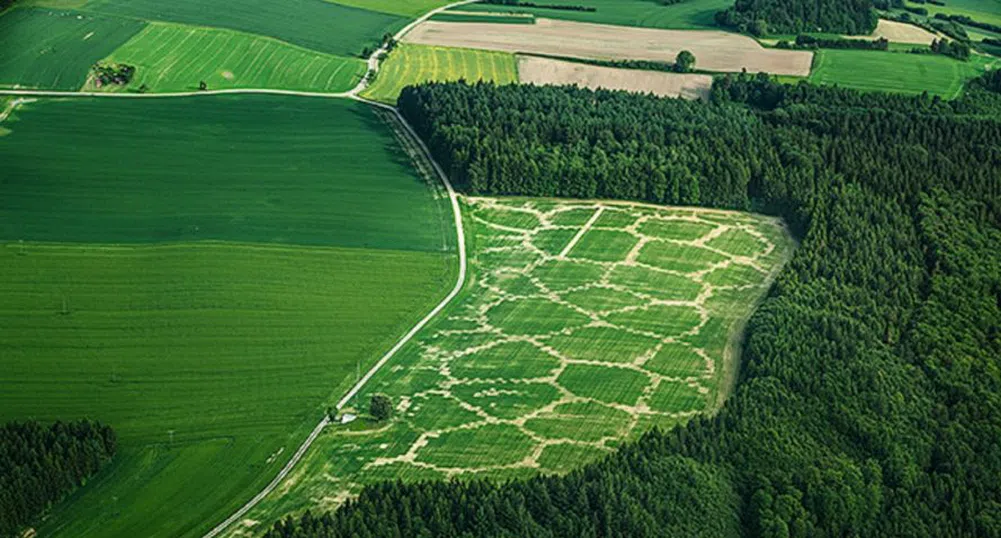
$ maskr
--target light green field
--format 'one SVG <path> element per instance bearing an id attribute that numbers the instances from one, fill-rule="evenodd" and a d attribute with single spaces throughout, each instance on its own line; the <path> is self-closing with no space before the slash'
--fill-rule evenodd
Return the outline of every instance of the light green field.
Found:
<path id="1" fill-rule="evenodd" d="M 167 2 L 160 0 L 88 0 L 82 9 L 91 12 L 149 21 L 167 22 L 229 29 L 273 38 L 319 52 L 345 56 L 356 56 L 366 47 L 375 47 L 386 33 L 394 33 L 407 24 L 409 17 L 405 17 L 342 5 L 322 0 L 244 0 L 237 2 L 218 0 L 174 0 Z"/>
<path id="2" fill-rule="evenodd" d="M 409 18 L 416 18 L 434 9 L 451 3 L 449 0 L 327 0 L 337 4 L 397 15 Z"/>
<path id="3" fill-rule="evenodd" d="M 942 13 L 950 15 L 965 15 L 977 21 L 997 25 L 1001 25 L 1001 1 L 997 0 L 946 0 L 946 6 L 938 6 L 931 4 L 918 5 L 908 2 L 908 5 L 915 7 L 921 7 L 927 9 L 930 17 L 934 17 L 935 13 Z"/>
<path id="4" fill-rule="evenodd" d="M 926 91 L 930 94 L 950 98 L 958 96 L 967 80 L 980 75 L 989 61 L 980 56 L 974 56 L 966 63 L 942 55 L 843 50 L 820 50 L 815 53 L 813 68 L 808 80 L 815 83 L 835 85 L 863 90 L 918 94 Z"/>
<path id="5" fill-rule="evenodd" d="M 403 43 L 397 46 L 383 63 L 375 80 L 363 94 L 367 98 L 383 102 L 394 104 L 404 87 L 430 81 L 456 81 L 462 79 L 471 82 L 483 80 L 504 84 L 517 82 L 517 63 L 514 55 L 507 53 L 407 44 Z"/>
<path id="6" fill-rule="evenodd" d="M 270 88 L 317 92 L 342 92 L 354 87 L 367 70 L 364 60 L 319 53 L 287 44 L 276 40 L 233 31 L 171 24 L 153 23 L 105 58 L 104 62 L 123 63 L 135 66 L 138 70 L 128 89 L 134 90 L 145 85 L 149 92 L 198 91 L 200 81 L 206 81 L 208 89 L 249 88 Z M 87 90 L 97 89 L 90 79 Z M 119 87 L 106 87 L 105 90 L 123 89 Z"/>
<path id="7" fill-rule="evenodd" d="M 77 90 L 83 85 L 92 65 L 143 29 L 144 22 L 70 11 L 28 8 L 19 8 L 0 13 L 0 87 L 11 88 Z"/>
<path id="8" fill-rule="evenodd" d="M 238 508 L 271 480 L 331 404 L 414 323 L 444 296 L 455 280 L 454 232 L 446 198 L 414 168 L 383 112 L 350 100 L 263 96 L 175 99 L 89 99 L 43 100 L 21 106 L 0 146 L 4 189 L 0 229 L 0 421 L 33 418 L 45 421 L 91 417 L 115 427 L 121 448 L 112 465 L 50 512 L 38 536 L 131 538 L 137 536 L 198 537 Z"/>
<path id="9" fill-rule="evenodd" d="M 305 507 L 332 507 L 375 480 L 462 477 L 512 478 L 568 470 L 594 460 L 656 425 L 667 427 L 718 407 L 731 387 L 742 324 L 791 250 L 791 241 L 780 224 L 769 218 L 746 214 L 607 203 L 478 198 L 465 200 L 464 212 L 471 241 L 472 281 L 449 310 L 422 332 L 373 378 L 353 402 L 363 413 L 370 394 L 381 392 L 393 398 L 397 411 L 391 423 L 366 430 L 367 421 L 327 429 L 292 476 L 288 493 L 268 498 L 247 517 L 264 522 Z M 598 209 L 603 213 L 571 248 L 571 243 Z M 642 253 L 656 246 L 663 255 L 644 262 Z M 259 529 L 230 532 L 230 536 L 244 536 Z"/>
<path id="10" fill-rule="evenodd" d="M 459 6 L 457 10 L 468 11 L 508 12 L 529 13 L 539 18 L 543 18 L 666 29 L 697 29 L 716 28 L 714 14 L 733 5 L 732 0 L 691 0 L 666 6 L 652 0 L 547 0 L 539 4 L 582 5 L 596 8 L 596 12 L 517 7 L 489 4 L 475 4 Z"/>

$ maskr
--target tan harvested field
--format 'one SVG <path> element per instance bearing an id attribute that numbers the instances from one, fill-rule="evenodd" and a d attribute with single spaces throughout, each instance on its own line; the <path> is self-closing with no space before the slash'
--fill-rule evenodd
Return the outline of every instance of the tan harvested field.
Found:
<path id="1" fill-rule="evenodd" d="M 764 71 L 772 74 L 802 76 L 809 75 L 813 53 L 805 51 L 766 49 L 749 37 L 718 31 L 684 30 L 664 30 L 541 19 L 534 25 L 475 23 L 448 23 L 427 21 L 420 24 L 404 37 L 403 41 L 421 44 L 599 59 L 627 59 L 672 62 L 680 50 L 689 50 L 696 56 L 698 69 L 723 72 L 738 72 L 745 68 L 750 72 Z"/>
<path id="2" fill-rule="evenodd" d="M 892 42 L 914 44 L 930 45 L 938 36 L 920 27 L 905 23 L 880 19 L 876 29 L 870 37 L 877 38 L 883 37 Z"/>
<path id="3" fill-rule="evenodd" d="M 594 89 L 601 88 L 654 94 L 660 96 L 675 97 L 679 96 L 689 99 L 707 99 L 713 78 L 709 75 L 691 74 L 682 74 L 604 67 L 552 59 L 528 56 L 520 56 L 518 62 L 519 79 L 524 83 L 558 85 L 571 84 Z"/>

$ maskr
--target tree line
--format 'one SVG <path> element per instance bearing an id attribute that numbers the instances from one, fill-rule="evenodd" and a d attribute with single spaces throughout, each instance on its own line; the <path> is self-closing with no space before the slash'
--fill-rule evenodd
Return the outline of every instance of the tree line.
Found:
<path id="1" fill-rule="evenodd" d="M 34 421 L 0 424 L 0 537 L 14 537 L 35 521 L 50 507 L 75 489 L 81 486 L 115 455 L 117 444 L 116 435 L 110 427 L 86 420 L 74 422 L 57 422 L 46 426 Z"/>
<path id="2" fill-rule="evenodd" d="M 469 193 L 593 196 L 759 210 L 783 216 L 801 242 L 747 327 L 738 387 L 716 416 L 700 416 L 669 431 L 654 430 L 601 461 L 563 476 L 544 476 L 500 484 L 474 479 L 373 485 L 335 512 L 286 518 L 273 526 L 266 538 L 422 536 L 627 537 L 681 536 L 786 537 L 827 536 L 993 537 L 1001 533 L 1001 323 L 1001 107 L 994 74 L 971 86 L 960 101 L 777 83 L 765 75 L 718 78 L 709 103 L 564 87 L 429 84 L 404 90 L 399 105 L 449 173 Z"/>
<path id="3" fill-rule="evenodd" d="M 800 0 L 737 0 L 733 6 L 716 14 L 715 19 L 718 25 L 759 36 L 770 33 L 787 34 L 810 32 L 822 32 L 861 35 L 871 34 L 879 20 L 871 0 L 819 0 L 808 2 Z"/>

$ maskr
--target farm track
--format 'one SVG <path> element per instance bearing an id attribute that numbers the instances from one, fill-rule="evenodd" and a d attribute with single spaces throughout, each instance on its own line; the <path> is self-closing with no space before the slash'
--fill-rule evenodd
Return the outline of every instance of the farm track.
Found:
<path id="1" fill-rule="evenodd" d="M 0 96 L 33 97 L 79 98 L 158 99 L 227 95 L 259 94 L 322 98 L 343 98 L 352 99 L 391 112 L 396 121 L 402 125 L 405 136 L 409 137 L 432 167 L 444 185 L 452 207 L 459 251 L 459 271 L 455 286 L 441 302 L 416 324 L 388 351 L 366 373 L 335 405 L 338 410 L 344 407 L 387 362 L 457 296 L 465 284 L 467 273 L 467 260 L 465 239 L 461 211 L 457 195 L 449 180 L 424 143 L 395 107 L 362 98 L 358 94 L 367 88 L 369 80 L 378 71 L 380 62 L 379 57 L 388 52 L 384 44 L 370 56 L 367 62 L 368 71 L 354 88 L 346 92 L 330 93 L 272 89 L 232 89 L 166 93 L 140 94 L 129 94 L 94 92 L 35 90 L 0 90 Z M 302 458 L 325 427 L 331 423 L 329 417 L 324 416 L 271 482 L 246 503 L 222 522 L 205 534 L 203 538 L 215 538 L 239 520 L 280 485 Z M 429 11 L 400 30 L 393 38 L 398 41 L 409 31 L 435 14 L 454 7 L 471 3 L 477 0 L 462 0 Z M 23 100 L 19 99 L 12 102 L 4 112 L 2 122 Z"/>

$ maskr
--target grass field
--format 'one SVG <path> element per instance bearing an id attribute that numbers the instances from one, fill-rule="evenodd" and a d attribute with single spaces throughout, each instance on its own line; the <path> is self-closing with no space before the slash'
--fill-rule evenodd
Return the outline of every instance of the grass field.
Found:
<path id="1" fill-rule="evenodd" d="M 385 33 L 393 33 L 407 23 L 407 18 L 395 15 L 344 6 L 322 0 L 285 0 L 278 2 L 267 0 L 247 0 L 239 2 L 192 0 L 177 0 L 170 2 L 155 0 L 90 0 L 86 6 L 86 10 L 150 21 L 156 21 L 225 28 L 274 38 L 320 52 L 346 56 L 357 56 L 365 46 L 375 46 Z"/>
<path id="2" fill-rule="evenodd" d="M 325 411 L 392 343 L 442 298 L 455 279 L 454 236 L 446 197 L 423 183 L 381 112 L 353 101 L 256 96 L 179 99 L 37 101 L 20 107 L 0 145 L 4 190 L 0 205 L 0 273 L 0 421 L 34 418 L 44 421 L 89 417 L 113 425 L 120 438 L 120 452 L 112 465 L 54 510 L 38 530 L 40 536 L 71 537 L 198 536 L 227 516 L 270 480 Z"/>
<path id="3" fill-rule="evenodd" d="M 450 0 L 327 0 L 339 4 L 374 11 L 392 14 L 412 19 L 416 18 L 434 9 L 450 3 Z"/>
<path id="4" fill-rule="evenodd" d="M 388 103 L 395 104 L 401 90 L 406 86 L 428 81 L 453 81 L 463 79 L 470 82 L 482 80 L 491 81 L 501 84 L 518 82 L 516 59 L 514 55 L 509 53 L 427 46 L 402 43 L 394 50 L 383 63 L 375 81 L 363 94 L 367 98 Z"/>
<path id="5" fill-rule="evenodd" d="M 596 12 L 588 12 L 539 8 L 507 7 L 502 5 L 476 4 L 461 6 L 455 9 L 466 11 L 515 12 L 532 14 L 540 18 L 559 19 L 575 21 L 668 29 L 698 29 L 715 28 L 714 13 L 732 6 L 733 2 L 729 0 L 691 0 L 668 6 L 649 0 L 547 0 L 545 4 L 572 5 L 582 5 L 596 8 Z"/>
<path id="6" fill-rule="evenodd" d="M 444 22 L 482 22 L 502 24 L 535 24 L 535 17 L 529 14 L 511 14 L 488 12 L 479 12 L 446 11 L 431 16 L 429 20 Z"/>
<path id="7" fill-rule="evenodd" d="M 4 195 L 0 202 L 0 237 L 14 240 L 113 243 L 213 240 L 441 251 L 455 242 L 441 208 L 387 130 L 382 118 L 366 105 L 348 100 L 267 96 L 222 96 L 148 100 L 66 100 L 23 105 L 17 110 L 21 121 L 4 123 L 11 131 L 0 145 L 0 162 L 4 162 Z"/>
<path id="8" fill-rule="evenodd" d="M 730 388 L 742 324 L 791 249 L 791 241 L 775 220 L 748 214 L 586 202 L 478 198 L 466 200 L 467 233 L 472 233 L 472 281 L 454 305 L 426 329 L 369 383 L 353 403 L 363 408 L 372 393 L 385 392 L 396 403 L 396 418 L 387 425 L 333 427 L 323 434 L 286 485 L 248 516 L 249 520 L 273 521 L 278 515 L 308 507 L 330 507 L 343 501 L 363 484 L 378 480 L 465 477 L 514 478 L 544 472 L 564 472 L 606 454 L 624 440 L 634 438 L 654 425 L 670 426 L 718 406 Z M 249 536 L 260 529 L 234 529 L 229 536 Z"/>
<path id="9" fill-rule="evenodd" d="M 73 90 L 79 89 L 85 82 L 91 66 L 143 29 L 144 22 L 96 15 L 72 11 L 28 8 L 30 9 L 13 9 L 0 15 L 0 67 L 0 87 L 7 87 Z"/>
<path id="10" fill-rule="evenodd" d="M 918 94 L 924 91 L 947 98 L 957 97 L 966 81 L 982 73 L 986 62 L 982 57 L 976 56 L 966 63 L 940 55 L 898 53 L 873 51 L 821 50 L 816 53 L 813 69 L 808 79 L 812 82 L 823 84 L 836 84 L 840 86 L 865 90 Z"/>
<path id="11" fill-rule="evenodd" d="M 160 23 L 153 23 L 107 57 L 104 61 L 134 65 L 138 70 L 129 88 L 135 89 L 145 85 L 152 92 L 189 91 L 198 90 L 200 81 L 205 81 L 209 89 L 244 88 L 273 88 L 319 92 L 342 92 L 353 88 L 366 72 L 365 60 L 324 54 L 286 44 L 276 40 L 233 31 Z"/>
<path id="12" fill-rule="evenodd" d="M 909 2 L 907 4 L 912 7 L 921 7 L 927 9 L 929 13 L 929 17 L 933 17 L 937 13 L 942 13 L 950 15 L 965 15 L 977 21 L 997 25 L 1001 25 L 1001 0 L 948 0 L 945 6 L 938 6 L 930 4 L 920 5 Z"/>

